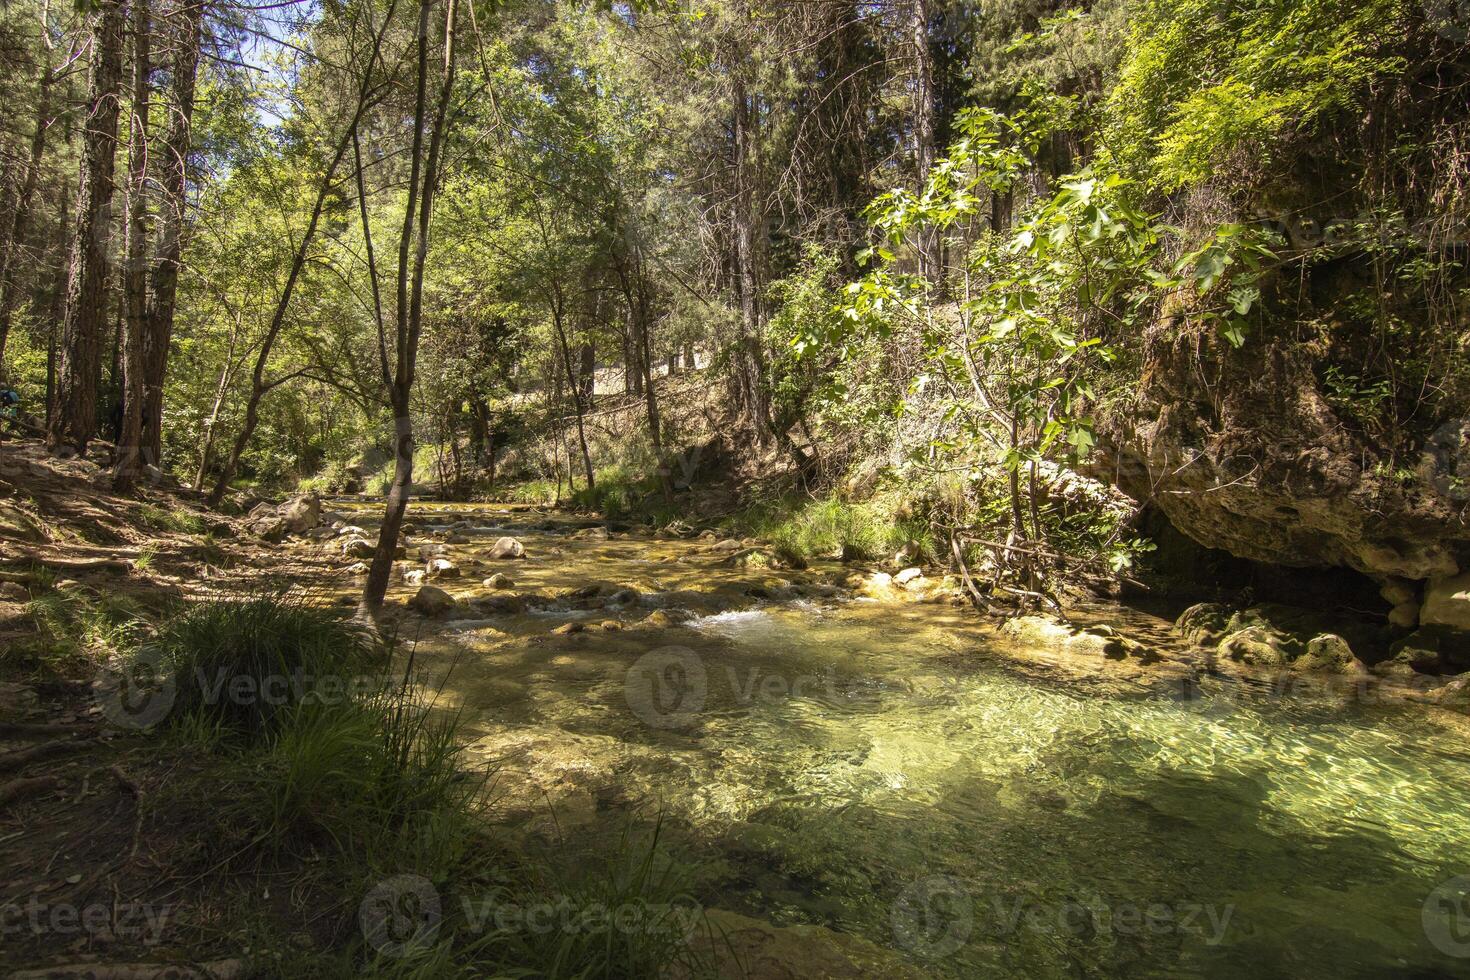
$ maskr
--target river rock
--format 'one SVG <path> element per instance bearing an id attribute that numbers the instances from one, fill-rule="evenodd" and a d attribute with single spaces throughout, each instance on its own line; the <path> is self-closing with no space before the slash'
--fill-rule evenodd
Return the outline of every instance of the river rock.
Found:
<path id="1" fill-rule="evenodd" d="M 1415 672 L 1432 674 L 1455 673 L 1470 669 L 1470 632 L 1440 625 L 1427 625 L 1420 628 L 1392 645 L 1390 659 L 1380 666 L 1383 673 L 1394 673 L 1397 668 L 1409 668 Z"/>
<path id="2" fill-rule="evenodd" d="M 348 567 L 345 572 L 352 577 L 365 577 L 370 573 L 370 568 L 366 563 L 358 562 Z"/>
<path id="3" fill-rule="evenodd" d="M 622 631 L 622 622 L 615 620 L 604 620 L 599 627 L 605 631 L 612 632 Z"/>
<path id="4" fill-rule="evenodd" d="M 251 525 L 252 532 L 265 541 L 274 543 L 282 541 L 289 532 L 288 524 L 282 517 L 272 516 L 257 521 Z"/>
<path id="5" fill-rule="evenodd" d="M 555 635 L 568 635 L 584 632 L 585 626 L 582 622 L 573 621 L 558 626 L 551 630 L 551 633 Z"/>
<path id="6" fill-rule="evenodd" d="M 1423 604 L 1420 611 L 1419 620 L 1425 626 L 1445 626 L 1470 632 L 1470 571 L 1456 576 L 1431 579 L 1426 585 Z"/>
<path id="7" fill-rule="evenodd" d="M 427 576 L 430 580 L 442 578 L 457 578 L 461 576 L 461 570 L 452 562 L 444 558 L 433 558 L 427 564 L 425 570 Z"/>
<path id="8" fill-rule="evenodd" d="M 906 586 L 915 580 L 923 577 L 923 570 L 917 567 L 910 567 L 904 569 L 894 576 L 893 580 L 897 585 Z"/>
<path id="9" fill-rule="evenodd" d="M 423 585 L 409 602 L 409 607 L 415 611 L 427 617 L 436 617 L 445 615 L 454 610 L 458 604 L 450 594 L 439 588 L 431 585 Z"/>
<path id="10" fill-rule="evenodd" d="M 732 553 L 741 551 L 744 546 L 739 540 L 731 538 L 719 541 L 708 548 L 711 553 Z"/>
<path id="11" fill-rule="evenodd" d="M 1313 671 L 1360 672 L 1365 669 L 1361 655 L 1372 650 L 1382 650 L 1381 640 L 1370 627 L 1335 615 L 1279 604 L 1265 604 L 1234 612 L 1216 604 L 1203 604 L 1187 609 L 1175 626 L 1196 646 L 1216 649 L 1222 657 L 1254 667 Z"/>
<path id="12" fill-rule="evenodd" d="M 301 534 L 319 525 L 321 517 L 321 500 L 314 492 L 293 498 L 282 505 L 279 510 L 279 515 L 286 523 L 290 533 Z"/>
<path id="13" fill-rule="evenodd" d="M 427 580 L 427 574 L 422 568 L 412 568 L 403 572 L 402 579 L 405 585 L 410 586 L 422 586 Z"/>
<path id="14" fill-rule="evenodd" d="M 1110 659 L 1134 658 L 1141 660 L 1152 659 L 1152 653 L 1145 647 L 1105 626 L 1080 629 L 1045 615 L 1029 615 L 1011 618 L 1000 628 L 1003 635 L 1028 646 L 1079 655 L 1106 657 Z"/>
<path id="15" fill-rule="evenodd" d="M 742 547 L 741 549 L 723 560 L 721 564 L 727 567 L 738 568 L 768 568 L 775 565 L 774 557 L 763 549 L 755 547 Z"/>
<path id="16" fill-rule="evenodd" d="M 335 530 L 338 537 L 346 537 L 350 536 L 363 537 L 367 537 L 367 532 L 360 526 L 343 524 Z"/>
<path id="17" fill-rule="evenodd" d="M 518 615 L 524 613 L 527 608 L 527 602 L 523 597 L 513 594 L 499 594 L 481 597 L 475 600 L 476 607 L 488 615 Z"/>
<path id="18" fill-rule="evenodd" d="M 490 550 L 488 557 L 496 560 L 521 558 L 525 555 L 524 545 L 514 537 L 500 537 L 494 544 Z"/>
<path id="19" fill-rule="evenodd" d="M 445 543 L 453 545 L 463 545 L 471 543 L 471 539 L 468 535 L 458 532 L 452 532 L 445 537 Z"/>
<path id="20" fill-rule="evenodd" d="M 496 573 L 483 580 L 482 584 L 488 588 L 500 590 L 501 589 L 512 589 L 516 586 L 514 580 L 508 576 L 502 573 Z"/>
<path id="21" fill-rule="evenodd" d="M 376 549 L 372 543 L 361 537 L 355 537 L 345 541 L 340 545 L 342 556 L 357 559 L 365 559 L 373 557 Z"/>

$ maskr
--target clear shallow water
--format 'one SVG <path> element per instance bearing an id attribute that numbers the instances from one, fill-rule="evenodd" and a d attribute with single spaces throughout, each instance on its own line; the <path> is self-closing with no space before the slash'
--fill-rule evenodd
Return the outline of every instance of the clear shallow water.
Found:
<path id="1" fill-rule="evenodd" d="M 962 614 L 943 606 L 807 600 L 734 609 L 742 588 L 770 577 L 724 568 L 692 543 L 631 538 L 593 542 L 524 528 L 538 518 L 454 512 L 511 529 L 528 544 L 529 561 L 486 564 L 450 590 L 482 596 L 479 577 L 503 570 L 542 595 L 600 580 L 664 595 L 653 603 L 695 614 L 678 627 L 632 629 L 647 607 L 547 612 L 442 624 L 420 647 L 478 737 L 471 750 L 501 766 L 506 822 L 535 828 L 553 811 L 555 833 L 584 843 L 619 833 L 630 815 L 663 814 L 670 848 L 694 867 L 690 890 L 701 902 L 781 924 L 814 923 L 892 948 L 929 975 L 965 977 L 1178 976 L 1470 976 L 1470 908 L 1441 884 L 1470 872 L 1470 744 L 1415 711 L 1330 697 L 1277 697 L 1207 680 L 1202 690 L 1148 677 L 1073 679 L 1017 667 L 1006 648 Z M 494 540 L 475 537 L 450 557 L 469 564 Z M 547 637 L 550 627 L 577 618 L 593 628 L 575 636 Z M 619 633 L 595 627 L 608 618 L 627 624 Z"/>

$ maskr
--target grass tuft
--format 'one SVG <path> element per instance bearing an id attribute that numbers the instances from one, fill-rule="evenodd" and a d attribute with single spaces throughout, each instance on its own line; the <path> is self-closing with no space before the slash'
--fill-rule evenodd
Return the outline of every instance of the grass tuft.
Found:
<path id="1" fill-rule="evenodd" d="M 154 641 L 159 664 L 177 680 L 175 714 L 199 716 L 226 732 L 253 739 L 278 729 L 284 712 L 303 701 L 324 695 L 324 684 L 340 690 L 360 675 L 374 652 L 372 638 L 357 625 L 332 612 L 312 606 L 305 598 L 276 594 L 242 600 L 205 602 L 191 607 L 162 624 Z"/>

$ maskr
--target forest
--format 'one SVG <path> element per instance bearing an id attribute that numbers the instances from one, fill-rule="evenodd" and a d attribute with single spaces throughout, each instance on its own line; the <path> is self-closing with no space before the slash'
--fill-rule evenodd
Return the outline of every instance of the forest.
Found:
<path id="1" fill-rule="evenodd" d="M 7 0 L 0 11 L 0 349 L 0 963 L 18 977 L 515 976 L 519 977 L 1470 976 L 1470 206 L 1470 8 L 1447 0 Z"/>

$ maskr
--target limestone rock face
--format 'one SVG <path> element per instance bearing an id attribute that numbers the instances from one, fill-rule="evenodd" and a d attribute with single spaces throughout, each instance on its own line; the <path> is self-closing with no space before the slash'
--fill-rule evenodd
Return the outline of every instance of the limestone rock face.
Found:
<path id="1" fill-rule="evenodd" d="M 1360 433 L 1322 393 L 1316 364 L 1305 346 L 1290 337 L 1257 336 L 1237 351 L 1207 327 L 1170 321 L 1152 326 L 1144 338 L 1142 374 L 1133 400 L 1103 420 L 1097 474 L 1109 476 L 1136 499 L 1153 501 L 1177 529 L 1204 546 L 1225 550 L 1239 557 L 1291 567 L 1348 567 L 1384 580 L 1443 580 L 1470 568 L 1470 522 L 1466 518 L 1470 488 L 1470 418 L 1440 424 L 1414 457 L 1391 459 L 1382 446 Z"/>

